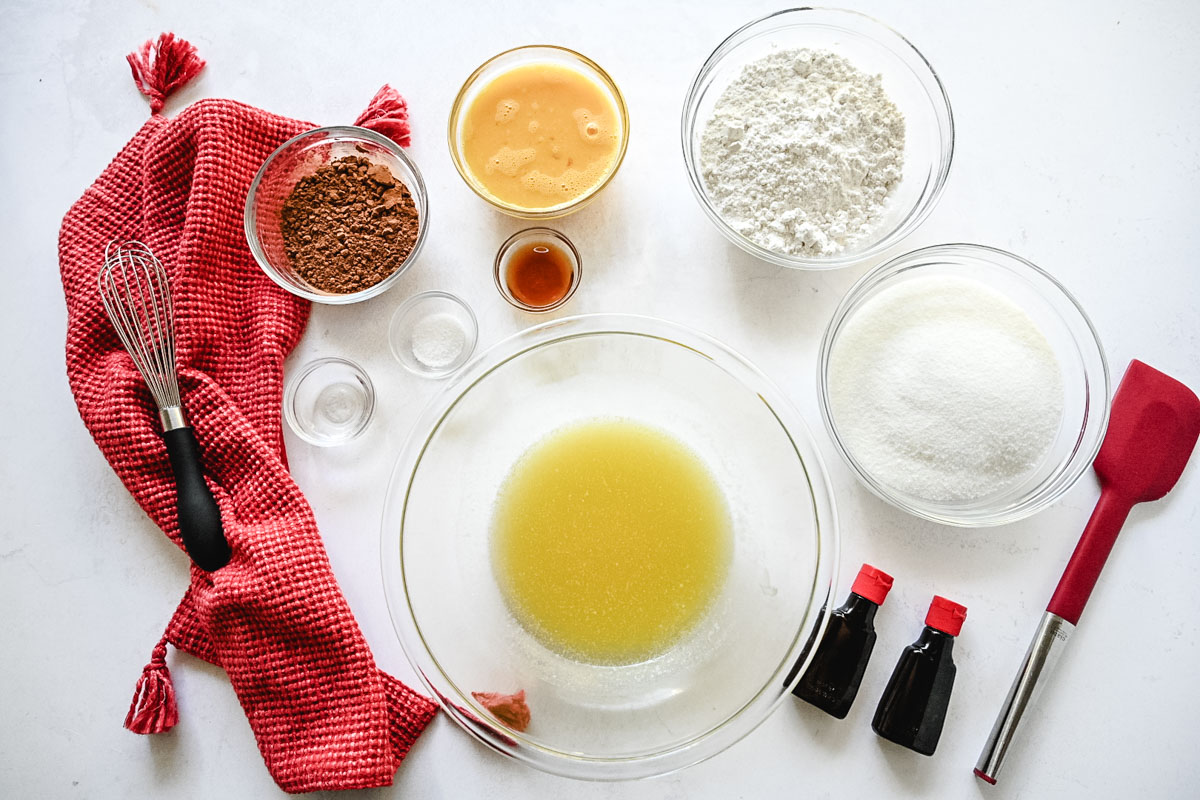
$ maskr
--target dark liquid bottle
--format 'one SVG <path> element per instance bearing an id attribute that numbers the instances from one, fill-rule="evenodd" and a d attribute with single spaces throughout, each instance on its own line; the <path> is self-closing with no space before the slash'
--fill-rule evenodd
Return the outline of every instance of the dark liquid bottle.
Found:
<path id="1" fill-rule="evenodd" d="M 882 737 L 926 756 L 933 755 L 942 731 L 956 672 L 952 657 L 953 644 L 966 616 L 966 607 L 935 595 L 926 618 L 926 625 L 917 641 L 904 649 L 881 698 L 872 722 L 872 729 Z"/>
<path id="2" fill-rule="evenodd" d="M 892 577 L 864 563 L 845 604 L 831 612 L 829 622 L 811 663 L 793 691 L 794 695 L 839 719 L 846 717 L 858 692 L 876 637 L 873 623 L 876 612 L 892 586 Z M 805 654 L 812 648 L 816 635 L 815 629 L 805 648 Z M 798 668 L 803 661 L 803 656 L 793 669 Z"/>

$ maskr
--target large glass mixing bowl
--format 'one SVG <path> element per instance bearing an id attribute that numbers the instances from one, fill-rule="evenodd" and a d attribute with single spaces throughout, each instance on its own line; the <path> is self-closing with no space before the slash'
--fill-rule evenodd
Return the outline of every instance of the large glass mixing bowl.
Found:
<path id="1" fill-rule="evenodd" d="M 707 336 L 662 320 L 605 314 L 564 318 L 525 330 L 477 357 L 425 408 L 399 458 L 388 491 L 382 527 L 382 566 L 388 607 L 406 655 L 450 718 L 490 747 L 548 772 L 584 779 L 628 779 L 674 771 L 722 751 L 759 725 L 790 691 L 789 675 L 814 627 L 824 624 L 823 607 L 831 595 L 837 566 L 836 517 L 826 472 L 806 425 L 778 388 L 741 356 Z M 596 418 L 624 418 L 658 428 L 684 443 L 705 463 L 726 497 L 733 529 L 733 553 L 726 582 L 703 619 L 669 650 L 645 662 L 619 666 L 584 663 L 553 652 L 521 627 L 506 607 L 491 568 L 489 533 L 495 498 L 510 469 L 529 447 L 564 425 Z M 524 690 L 532 720 L 524 732 L 505 725 L 472 696 L 473 691 L 511 693 Z"/>

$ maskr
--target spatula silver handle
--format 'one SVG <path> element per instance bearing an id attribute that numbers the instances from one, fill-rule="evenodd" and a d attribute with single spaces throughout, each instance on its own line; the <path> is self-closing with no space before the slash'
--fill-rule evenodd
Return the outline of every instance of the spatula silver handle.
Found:
<path id="1" fill-rule="evenodd" d="M 1035 701 L 1049 673 L 1057 663 L 1075 626 L 1054 613 L 1046 612 L 1043 617 L 1022 664 L 988 738 L 974 771 L 977 776 L 991 784 L 995 784 L 1002 764 L 1025 712 Z"/>

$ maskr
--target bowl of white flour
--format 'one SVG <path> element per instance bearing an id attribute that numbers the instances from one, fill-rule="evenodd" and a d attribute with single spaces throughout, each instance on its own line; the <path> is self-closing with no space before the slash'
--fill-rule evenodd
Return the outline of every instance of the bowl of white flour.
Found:
<path id="1" fill-rule="evenodd" d="M 1102 346 L 1087 316 L 1067 290 L 1045 272 L 1024 259 L 988 246 L 953 244 L 925 248 L 901 256 L 867 273 L 843 298 L 826 331 L 821 347 L 818 380 L 822 417 L 839 453 L 865 486 L 885 500 L 920 517 L 951 525 L 978 526 L 1003 524 L 1026 517 L 1054 502 L 1084 473 L 1096 455 L 1106 429 L 1109 404 L 1109 374 Z"/>
<path id="2" fill-rule="evenodd" d="M 885 250 L 916 228 L 929 215 L 944 187 L 953 157 L 954 127 L 949 100 L 931 64 L 903 36 L 874 19 L 850 10 L 804 8 L 779 12 L 742 26 L 719 45 L 700 69 L 685 100 L 682 122 L 682 147 L 690 181 L 704 211 L 728 239 L 751 254 L 781 266 L 810 269 L 834 268 L 858 263 Z"/>

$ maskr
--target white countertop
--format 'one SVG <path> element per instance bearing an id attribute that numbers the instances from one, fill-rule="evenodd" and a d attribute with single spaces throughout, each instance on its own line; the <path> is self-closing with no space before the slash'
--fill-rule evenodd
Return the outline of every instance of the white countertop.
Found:
<path id="1" fill-rule="evenodd" d="M 657 315 L 707 331 L 747 355 L 783 388 L 810 423 L 834 483 L 843 536 L 839 601 L 860 562 L 869 561 L 896 575 L 896 586 L 880 616 L 878 646 L 852 713 L 841 722 L 789 698 L 762 727 L 719 757 L 675 775 L 635 784 L 582 784 L 539 773 L 485 749 L 440 716 L 377 798 L 810 797 L 1066 798 L 1191 796 L 1200 777 L 1200 580 L 1200 457 L 1165 501 L 1135 508 L 1051 687 L 1026 723 L 997 788 L 979 784 L 970 771 L 1033 630 L 1099 492 L 1090 472 L 1054 508 L 998 530 L 954 530 L 904 516 L 861 488 L 833 450 L 817 415 L 814 374 L 819 337 L 838 299 L 869 265 L 826 273 L 791 271 L 756 262 L 720 238 L 689 192 L 677 142 L 682 96 L 704 57 L 735 27 L 778 6 L 770 3 L 486 3 L 469 11 L 449 2 L 340 6 L 322 2 L 110 4 L 80 0 L 6 2 L 0 32 L 0 187 L 6 285 L 0 305 L 9 381 L 2 398 L 4 523 L 0 527 L 0 797 L 276 797 L 246 721 L 221 670 L 171 651 L 181 721 L 170 734 L 143 738 L 121 728 L 136 679 L 186 584 L 186 563 L 120 486 L 78 418 L 64 374 L 65 313 L 55 256 L 60 217 L 149 115 L 123 57 L 145 39 L 167 29 L 194 42 L 209 65 L 166 109 L 169 115 L 202 96 L 228 96 L 281 114 L 327 123 L 350 122 L 385 80 L 410 101 L 416 158 L 430 187 L 433 228 L 421 259 L 392 292 L 360 306 L 317 308 L 289 368 L 321 355 L 344 354 L 366 365 L 380 394 L 378 414 L 365 440 L 343 449 L 316 449 L 287 434 L 293 472 L 312 503 L 340 583 L 382 667 L 417 685 L 388 621 L 377 567 L 379 517 L 389 469 L 417 411 L 437 387 L 403 372 L 385 349 L 390 311 L 414 291 L 437 287 L 459 293 L 477 310 L 483 348 L 533 322 L 505 305 L 492 284 L 490 261 L 501 240 L 522 225 L 485 207 L 456 176 L 443 140 L 446 115 L 459 82 L 481 61 L 508 46 L 539 41 L 565 44 L 596 58 L 623 87 L 632 113 L 632 140 L 622 172 L 595 204 L 560 223 L 586 259 L 585 282 L 564 312 L 625 311 Z M 1009 249 L 1048 269 L 1075 293 L 1101 333 L 1116 380 L 1135 356 L 1200 389 L 1200 279 L 1200 11 L 1190 2 L 1054 4 L 1017 0 L 995 3 L 857 3 L 911 38 L 941 74 L 953 104 L 959 141 L 948 189 L 929 221 L 890 255 L 933 243 L 970 240 Z M 881 741 L 870 730 L 870 716 L 901 648 L 916 637 L 930 594 L 938 592 L 968 605 L 971 613 L 955 650 L 959 676 L 938 752 L 928 759 Z"/>

